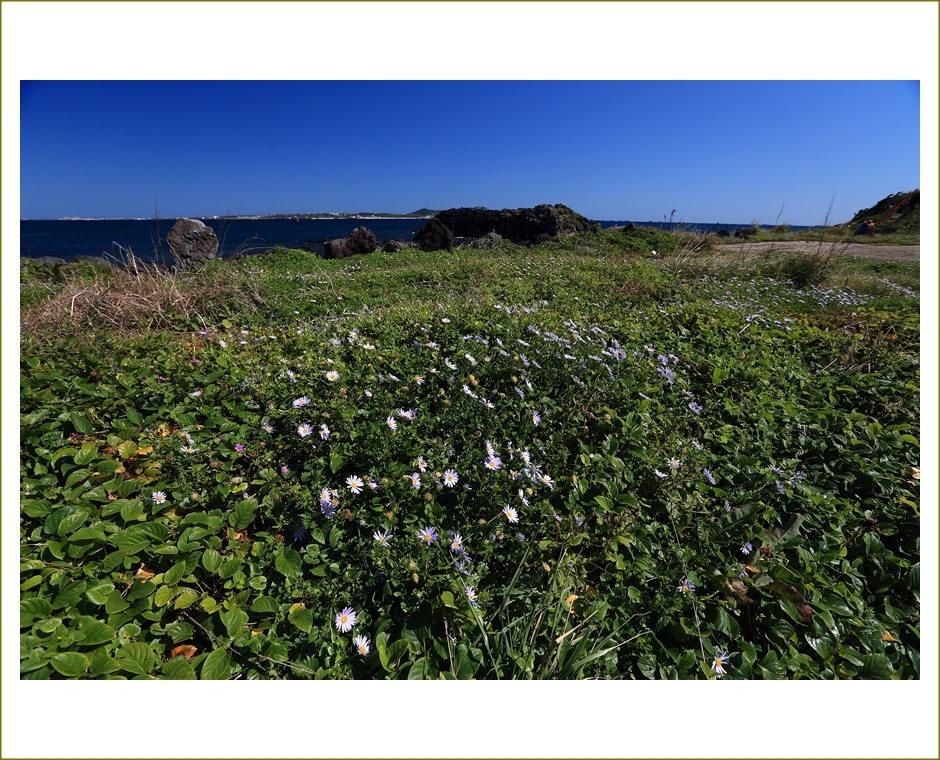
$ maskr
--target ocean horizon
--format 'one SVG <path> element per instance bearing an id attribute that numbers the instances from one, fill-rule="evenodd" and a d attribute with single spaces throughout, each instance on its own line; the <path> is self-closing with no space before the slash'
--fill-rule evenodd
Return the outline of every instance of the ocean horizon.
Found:
<path id="1" fill-rule="evenodd" d="M 172 259 L 165 237 L 177 219 L 21 219 L 20 254 L 22 258 L 56 257 L 70 262 L 77 256 L 124 258 L 129 250 L 139 261 L 169 263 Z M 389 240 L 411 241 L 418 230 L 426 224 L 428 218 L 391 218 L 378 216 L 331 218 L 196 217 L 214 230 L 219 239 L 219 256 L 226 259 L 238 253 L 257 254 L 278 246 L 323 252 L 322 240 L 345 237 L 359 226 L 365 226 L 375 234 L 380 246 Z M 669 230 L 680 228 L 698 232 L 706 232 L 715 228 L 733 230 L 750 227 L 750 223 L 698 223 L 631 220 L 594 220 L 604 228 L 632 223 Z M 790 225 L 793 230 L 811 229 L 810 226 Z M 759 225 L 766 230 L 774 225 Z"/>

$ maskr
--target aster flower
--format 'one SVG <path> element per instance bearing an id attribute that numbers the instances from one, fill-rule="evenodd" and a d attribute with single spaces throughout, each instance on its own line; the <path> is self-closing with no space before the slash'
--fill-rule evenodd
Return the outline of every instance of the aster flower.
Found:
<path id="1" fill-rule="evenodd" d="M 306 437 L 312 434 L 313 430 L 309 424 L 303 424 L 298 427 L 297 432 L 302 437 Z"/>
<path id="2" fill-rule="evenodd" d="M 754 549 L 750 541 L 747 541 L 741 548 L 742 554 L 747 555 Z"/>
<path id="3" fill-rule="evenodd" d="M 326 379 L 332 382 L 339 379 L 339 374 L 336 370 L 332 370 L 326 373 Z"/>
<path id="4" fill-rule="evenodd" d="M 165 492 L 162 491 L 152 492 L 151 497 L 154 503 L 158 505 L 166 502 L 167 498 Z"/>
<path id="5" fill-rule="evenodd" d="M 501 466 L 501 460 L 497 457 L 490 456 L 485 460 L 485 464 L 486 468 L 493 471 L 499 470 Z"/>
<path id="6" fill-rule="evenodd" d="M 703 472 L 711 484 L 714 485 L 717 483 L 711 471 L 706 468 L 702 470 Z"/>
<path id="7" fill-rule="evenodd" d="M 190 394 L 192 397 L 198 397 L 202 395 L 203 391 L 202 390 L 198 390 L 193 392 Z"/>
<path id="8" fill-rule="evenodd" d="M 421 473 L 427 473 L 427 464 L 423 456 L 419 456 L 417 459 L 417 465 Z"/>
<path id="9" fill-rule="evenodd" d="M 540 482 L 545 485 L 547 485 L 551 490 L 553 487 L 553 481 L 549 475 L 543 474 L 540 478 Z"/>
<path id="10" fill-rule="evenodd" d="M 670 468 L 672 472 L 678 471 L 681 466 L 681 462 L 675 458 L 670 457 L 667 461 L 667 463 Z"/>
<path id="11" fill-rule="evenodd" d="M 449 469 L 444 471 L 443 477 L 444 481 L 444 485 L 448 487 L 453 487 L 457 484 L 458 480 L 458 474 L 453 469 Z"/>
<path id="12" fill-rule="evenodd" d="M 347 478 L 346 481 L 347 486 L 353 494 L 357 494 L 361 493 L 364 483 L 358 476 L 352 475 Z"/>
<path id="13" fill-rule="evenodd" d="M 390 542 L 392 537 L 387 529 L 381 532 L 378 531 L 374 532 L 373 536 L 376 541 L 381 547 L 386 548 L 390 548 Z"/>
<path id="14" fill-rule="evenodd" d="M 366 485 L 374 492 L 378 490 L 378 484 L 371 476 L 366 479 Z"/>
<path id="15" fill-rule="evenodd" d="M 356 621 L 357 615 L 351 607 L 345 607 L 340 613 L 336 615 L 335 622 L 336 627 L 340 632 L 345 633 L 351 630 Z"/>
<path id="16" fill-rule="evenodd" d="M 393 431 L 397 430 L 397 423 L 392 417 L 388 417 L 386 421 L 386 425 Z"/>
<path id="17" fill-rule="evenodd" d="M 419 473 L 414 473 L 411 476 L 405 476 L 410 479 L 413 486 L 416 490 L 420 488 L 421 484 L 420 475 Z"/>
<path id="18" fill-rule="evenodd" d="M 488 456 L 494 459 L 497 455 L 497 452 L 494 446 L 490 440 L 486 440 L 485 444 Z"/>
<path id="19" fill-rule="evenodd" d="M 541 418 L 540 414 L 536 411 L 537 412 L 533 412 L 532 417 L 533 424 L 537 425 L 541 422 Z"/>
<path id="20" fill-rule="evenodd" d="M 293 403 L 294 408 L 301 408 L 309 404 L 310 404 L 310 400 L 307 396 L 303 396 L 294 400 Z"/>
<path id="21" fill-rule="evenodd" d="M 367 390 L 364 390 L 364 394 L 367 398 L 371 398 L 373 397 L 373 393 L 369 389 L 365 389 Z"/>
<path id="22" fill-rule="evenodd" d="M 729 657 L 729 653 L 717 650 L 713 663 L 711 665 L 711 670 L 718 674 L 719 678 L 727 673 L 723 666 Z"/>
<path id="23" fill-rule="evenodd" d="M 357 635 L 354 640 L 357 651 L 361 656 L 365 657 L 370 652 L 370 640 L 365 635 Z"/>
<path id="24" fill-rule="evenodd" d="M 296 522 L 293 527 L 292 537 L 294 541 L 302 541 L 305 536 L 306 528 L 301 522 Z"/>
<path id="25" fill-rule="evenodd" d="M 676 587 L 676 590 L 685 593 L 690 593 L 694 595 L 696 587 L 689 579 L 684 579 L 678 587 Z"/>
<path id="26" fill-rule="evenodd" d="M 668 479 L 668 474 L 660 472 L 658 469 L 654 469 L 654 473 L 660 478 L 666 480 L 664 479 Z"/>
<path id="27" fill-rule="evenodd" d="M 467 587 L 465 592 L 468 600 L 473 607 L 477 607 L 477 600 L 476 593 L 472 587 Z"/>
<path id="28" fill-rule="evenodd" d="M 428 544 L 434 543 L 439 537 L 434 527 L 427 527 L 416 532 L 416 535 L 420 538 L 423 543 Z"/>
<path id="29" fill-rule="evenodd" d="M 510 523 L 517 523 L 519 520 L 519 514 L 517 510 L 512 507 L 507 505 L 507 506 L 503 508 L 502 512 L 507 518 Z"/>
<path id="30" fill-rule="evenodd" d="M 335 515 L 336 507 L 331 499 L 320 499 L 320 505 L 321 511 L 327 518 L 331 518 Z"/>
<path id="31" fill-rule="evenodd" d="M 451 550 L 458 554 L 463 552 L 462 538 L 459 534 L 451 533 L 452 539 L 450 545 Z"/>
<path id="32" fill-rule="evenodd" d="M 262 427 L 262 428 L 265 432 L 270 434 L 273 433 L 274 429 L 270 424 L 265 423 Z"/>
<path id="33" fill-rule="evenodd" d="M 320 435 L 322 440 L 329 440 L 331 432 L 326 424 L 321 424 L 320 429 Z"/>

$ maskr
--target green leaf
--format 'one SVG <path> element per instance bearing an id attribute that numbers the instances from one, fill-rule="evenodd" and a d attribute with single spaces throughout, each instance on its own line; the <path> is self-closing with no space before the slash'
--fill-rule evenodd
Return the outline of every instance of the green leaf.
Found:
<path id="1" fill-rule="evenodd" d="M 120 513 L 122 519 L 126 522 L 138 519 L 144 512 L 144 507 L 140 500 L 135 499 L 133 500 L 128 500 L 125 505 L 121 508 Z"/>
<path id="2" fill-rule="evenodd" d="M 113 591 L 115 587 L 113 583 L 105 581 L 98 581 L 87 587 L 84 592 L 86 599 L 93 604 L 98 605 L 104 605 L 107 601 L 109 594 Z"/>
<path id="3" fill-rule="evenodd" d="M 871 654 L 862 656 L 862 664 L 859 668 L 857 676 L 859 679 L 872 680 L 881 680 L 890 679 L 892 672 L 891 663 L 886 655 L 882 654 Z"/>
<path id="4" fill-rule="evenodd" d="M 20 600 L 20 627 L 29 627 L 38 619 L 46 618 L 51 612 L 54 607 L 47 600 L 35 597 Z"/>
<path id="5" fill-rule="evenodd" d="M 73 652 L 61 652 L 52 656 L 50 660 L 53 668 L 61 674 L 70 677 L 74 677 L 83 675 L 90 665 L 90 660 L 84 655 Z"/>
<path id="6" fill-rule="evenodd" d="M 442 601 L 445 606 L 453 609 L 457 609 L 457 608 L 453 594 L 449 591 L 442 591 L 441 597 Z"/>
<path id="7" fill-rule="evenodd" d="M 166 662 L 163 666 L 162 671 L 165 678 L 171 680 L 197 680 L 197 676 L 190 662 L 184 656 L 180 655 Z"/>
<path id="8" fill-rule="evenodd" d="M 235 638 L 241 631 L 243 626 L 248 622 L 249 616 L 245 611 L 236 607 L 229 610 L 220 610 L 219 616 L 229 636 Z"/>
<path id="9" fill-rule="evenodd" d="M 253 601 L 250 609 L 252 612 L 260 614 L 267 614 L 276 613 L 279 608 L 277 604 L 273 598 L 266 596 L 260 596 Z"/>
<path id="10" fill-rule="evenodd" d="M 426 657 L 422 657 L 413 663 L 407 674 L 407 680 L 423 680 L 427 678 L 428 668 L 428 661 Z"/>
<path id="11" fill-rule="evenodd" d="M 201 678 L 204 680 L 222 680 L 228 678 L 231 673 L 231 662 L 228 652 L 223 647 L 212 651 L 202 663 L 201 672 Z"/>
<path id="12" fill-rule="evenodd" d="M 459 680 L 467 680 L 473 678 L 481 663 L 482 657 L 480 650 L 468 648 L 466 641 L 462 640 L 458 642 L 456 649 L 455 665 L 456 677 Z"/>
<path id="13" fill-rule="evenodd" d="M 74 505 L 70 505 L 57 510 L 50 515 L 44 523 L 43 531 L 47 534 L 54 534 L 60 536 L 65 535 L 76 529 L 85 522 L 89 514 L 89 508 Z"/>
<path id="14" fill-rule="evenodd" d="M 141 642 L 130 642 L 116 652 L 116 658 L 123 669 L 134 674 L 147 675 L 151 672 L 156 658 L 154 653 L 150 647 L 146 644 Z"/>
<path id="15" fill-rule="evenodd" d="M 73 459 L 75 463 L 81 466 L 90 463 L 98 454 L 98 447 L 93 443 L 89 441 L 84 443 L 78 453 L 75 454 Z M 85 432 L 90 432 L 90 425 L 89 430 Z"/>
<path id="16" fill-rule="evenodd" d="M 113 658 L 105 654 L 99 654 L 92 657 L 88 671 L 89 676 L 97 676 L 106 674 L 121 670 L 121 665 Z"/>
<path id="17" fill-rule="evenodd" d="M 165 632 L 171 639 L 174 644 L 179 644 L 188 640 L 191 638 L 195 630 L 192 625 L 181 620 L 177 620 L 165 626 Z"/>
<path id="18" fill-rule="evenodd" d="M 183 560 L 176 563 L 167 571 L 163 574 L 163 584 L 170 586 L 176 586 L 186 573 L 186 561 Z"/>
<path id="19" fill-rule="evenodd" d="M 387 660 L 391 667 L 394 667 L 398 660 L 409 650 L 409 643 L 405 638 L 397 640 L 387 647 Z"/>
<path id="20" fill-rule="evenodd" d="M 68 415 L 77 432 L 86 435 L 92 432 L 92 426 L 90 422 L 79 414 L 73 412 Z"/>
<path id="21" fill-rule="evenodd" d="M 91 619 L 80 627 L 81 632 L 85 634 L 85 638 L 80 643 L 83 645 L 93 646 L 102 644 L 113 640 L 115 635 L 114 629 L 105 623 L 100 621 Z"/>
<path id="22" fill-rule="evenodd" d="M 52 609 L 69 608 L 79 600 L 87 585 L 87 582 L 83 580 L 71 581 L 68 585 L 67 585 L 57 594 L 52 603 Z"/>
<path id="23" fill-rule="evenodd" d="M 129 407 L 125 409 L 125 413 L 128 420 L 134 425 L 138 427 L 142 427 L 144 422 L 142 415 L 136 410 Z"/>
<path id="24" fill-rule="evenodd" d="M 750 521 L 753 515 L 763 509 L 763 505 L 756 503 L 752 503 L 736 508 L 720 517 L 710 531 L 711 538 L 716 538 L 726 533 L 731 532 L 737 529 L 745 523 Z"/>
<path id="25" fill-rule="evenodd" d="M 219 570 L 223 563 L 223 557 L 215 549 L 209 548 L 204 551 L 201 560 L 202 566 L 209 572 L 214 574 Z"/>
<path id="26" fill-rule="evenodd" d="M 137 454 L 138 448 L 136 443 L 129 440 L 125 440 L 117 447 L 117 451 L 121 458 L 121 459 L 125 460 L 130 458 Z"/>
<path id="27" fill-rule="evenodd" d="M 330 464 L 331 472 L 334 474 L 340 470 L 346 462 L 345 458 L 339 455 L 334 455 L 331 457 Z"/>
<path id="28" fill-rule="evenodd" d="M 807 633 L 805 636 L 807 643 L 823 660 L 829 659 L 835 649 L 835 643 L 833 639 L 828 633 L 821 636 L 815 636 Z"/>
<path id="29" fill-rule="evenodd" d="M 182 588 L 174 603 L 174 610 L 185 609 L 191 606 L 199 600 L 200 594 L 195 589 L 189 588 Z"/>
<path id="30" fill-rule="evenodd" d="M 221 578 L 230 578 L 241 568 L 241 562 L 237 555 L 232 555 L 225 560 L 220 568 L 218 573 Z"/>
<path id="31" fill-rule="evenodd" d="M 313 625 L 313 615 L 311 610 L 303 608 L 299 608 L 290 614 L 289 619 L 301 630 L 308 634 L 312 631 Z"/>
<path id="32" fill-rule="evenodd" d="M 276 570 L 286 577 L 291 578 L 300 578 L 301 574 L 302 561 L 299 553 L 293 549 L 289 549 L 282 555 L 276 555 L 274 562 Z"/>
<path id="33" fill-rule="evenodd" d="M 614 504 L 609 498 L 602 496 L 595 496 L 594 499 L 604 510 L 609 512 L 614 510 Z"/>
<path id="34" fill-rule="evenodd" d="M 800 540 L 799 529 L 804 519 L 803 515 L 799 513 L 794 513 L 785 525 L 777 527 L 762 536 L 764 543 L 774 549 L 782 548 L 795 542 Z"/>
<path id="35" fill-rule="evenodd" d="M 254 499 L 249 499 L 238 502 L 229 518 L 229 522 L 234 530 L 240 530 L 248 526 L 254 518 L 257 507 L 257 501 Z"/>
<path id="36" fill-rule="evenodd" d="M 174 586 L 161 585 L 157 590 L 154 599 L 154 605 L 157 607 L 163 607 L 170 603 L 178 594 L 178 589 Z"/>

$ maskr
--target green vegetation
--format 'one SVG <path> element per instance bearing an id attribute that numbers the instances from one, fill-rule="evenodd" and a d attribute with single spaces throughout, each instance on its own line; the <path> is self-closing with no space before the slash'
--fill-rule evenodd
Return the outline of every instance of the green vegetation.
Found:
<path id="1" fill-rule="evenodd" d="M 812 255 L 723 253 L 701 238 L 646 229 L 632 234 L 594 230 L 538 247 L 465 248 L 431 254 L 412 249 L 333 262 L 287 248 L 178 275 L 140 269 L 134 276 L 90 269 L 24 269 L 21 293 L 21 678 L 350 678 L 919 679 L 919 266 Z"/>

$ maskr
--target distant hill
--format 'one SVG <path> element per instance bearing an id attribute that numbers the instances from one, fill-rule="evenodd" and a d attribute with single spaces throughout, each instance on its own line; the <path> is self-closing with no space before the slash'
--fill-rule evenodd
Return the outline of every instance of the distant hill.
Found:
<path id="1" fill-rule="evenodd" d="M 906 191 L 887 196 L 872 207 L 860 210 L 846 226 L 853 227 L 869 220 L 876 223 L 875 227 L 876 231 L 881 233 L 900 232 L 919 232 L 920 226 L 920 198 L 919 189 L 911 191 Z"/>
<path id="2" fill-rule="evenodd" d="M 433 216 L 441 212 L 438 210 L 433 210 L 426 208 L 422 208 L 420 209 L 410 213 L 410 215 L 415 216 Z"/>

